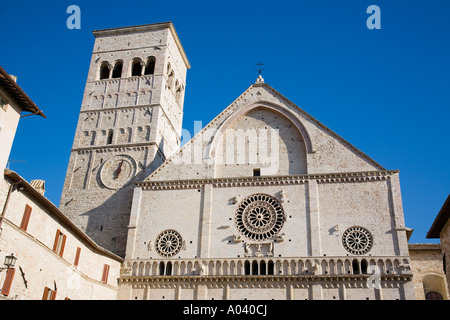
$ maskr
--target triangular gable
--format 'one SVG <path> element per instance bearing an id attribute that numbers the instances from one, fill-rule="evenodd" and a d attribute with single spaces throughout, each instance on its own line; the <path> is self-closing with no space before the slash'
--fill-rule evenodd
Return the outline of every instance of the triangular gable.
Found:
<path id="1" fill-rule="evenodd" d="M 382 166 L 303 110 L 289 100 L 269 85 L 260 81 L 253 84 L 189 141 L 168 159 L 144 181 L 151 181 L 202 179 L 209 179 L 214 178 L 214 150 L 221 138 L 221 133 L 237 114 L 255 106 L 270 108 L 290 119 L 301 132 L 305 142 L 308 159 L 308 174 L 370 171 L 385 170 Z"/>

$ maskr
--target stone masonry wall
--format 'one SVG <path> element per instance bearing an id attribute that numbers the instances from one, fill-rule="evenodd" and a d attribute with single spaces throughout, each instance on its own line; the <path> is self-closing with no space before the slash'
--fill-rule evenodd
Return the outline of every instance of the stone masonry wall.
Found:
<path id="1" fill-rule="evenodd" d="M 2 225 L 2 232 L 0 236 L 1 262 L 5 255 L 12 253 L 17 257 L 16 270 L 8 299 L 17 299 L 38 300 L 42 299 L 45 286 L 57 291 L 56 300 L 71 299 L 115 299 L 117 294 L 117 282 L 121 263 L 119 258 L 114 259 L 93 248 L 86 240 L 80 238 L 78 234 L 73 231 L 73 227 L 67 225 L 60 220 L 44 206 L 22 191 L 15 191 L 11 193 L 6 212 Z M 63 253 L 61 257 L 53 251 L 57 230 L 66 235 L 66 239 Z M 26 231 L 20 228 L 26 204 L 31 207 L 31 213 Z M 103 270 L 105 264 L 110 266 L 107 283 L 102 283 Z M 77 248 L 81 248 L 78 266 L 74 266 Z M 3 284 L 5 272 L 1 272 L 0 277 L 0 284 Z"/>

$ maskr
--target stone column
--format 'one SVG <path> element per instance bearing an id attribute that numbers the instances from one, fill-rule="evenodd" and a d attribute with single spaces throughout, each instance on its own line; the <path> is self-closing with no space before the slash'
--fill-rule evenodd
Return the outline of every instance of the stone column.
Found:
<path id="1" fill-rule="evenodd" d="M 399 177 L 398 173 L 391 176 L 387 179 L 388 192 L 388 196 L 390 209 L 392 230 L 393 234 L 394 248 L 396 254 L 403 256 L 409 255 L 407 239 L 403 213 L 402 201 L 400 187 Z"/>
<path id="2" fill-rule="evenodd" d="M 225 283 L 224 286 L 224 300 L 230 300 L 230 285 L 227 283 Z"/>
<path id="3" fill-rule="evenodd" d="M 213 188 L 211 184 L 205 184 L 202 191 L 202 202 L 201 223 L 201 227 L 199 237 L 199 243 L 198 258 L 206 258 L 210 257 L 210 248 L 211 228 L 212 220 L 211 222 L 212 208 L 212 200 Z"/>
<path id="4" fill-rule="evenodd" d="M 323 299 L 322 292 L 322 285 L 319 283 L 314 283 L 311 288 L 312 290 L 312 300 L 321 300 Z"/>
<path id="5" fill-rule="evenodd" d="M 346 287 L 344 282 L 341 282 L 339 285 L 339 299 L 342 300 L 346 300 Z"/>
<path id="6" fill-rule="evenodd" d="M 307 205 L 307 218 L 309 222 L 308 230 L 309 246 L 308 250 L 310 256 L 321 256 L 321 250 L 320 227 L 320 220 L 319 199 L 317 181 L 315 180 L 308 180 L 306 187 Z"/>
<path id="7" fill-rule="evenodd" d="M 136 230 L 138 223 L 139 215 L 140 211 L 142 190 L 139 186 L 134 188 L 132 203 L 131 207 L 130 218 L 128 226 L 128 232 L 127 239 L 126 252 L 125 259 L 133 259 L 135 255 L 134 249 L 135 251 L 136 234 Z"/>

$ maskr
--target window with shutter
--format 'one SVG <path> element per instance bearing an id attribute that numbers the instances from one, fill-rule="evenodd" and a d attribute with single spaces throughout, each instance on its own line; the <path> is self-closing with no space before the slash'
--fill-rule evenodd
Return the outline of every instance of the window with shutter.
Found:
<path id="1" fill-rule="evenodd" d="M 74 266 L 78 266 L 80 256 L 81 248 L 77 247 L 76 255 L 75 257 Z"/>
<path id="2" fill-rule="evenodd" d="M 25 207 L 25 209 L 21 223 L 20 228 L 25 231 L 27 230 L 28 225 L 32 209 L 28 204 Z"/>
<path id="3" fill-rule="evenodd" d="M 63 256 L 64 249 L 66 240 L 66 235 L 65 235 L 59 230 L 58 229 L 55 238 L 55 240 L 53 248 L 53 251 L 61 257 Z"/>
<path id="4" fill-rule="evenodd" d="M 109 271 L 110 266 L 107 264 L 105 264 L 103 270 L 102 281 L 103 283 L 107 283 Z"/>
<path id="5" fill-rule="evenodd" d="M 10 290 L 14 276 L 15 272 L 15 269 L 13 268 L 9 268 L 7 271 L 4 283 L 2 289 L 1 294 L 7 296 L 9 295 Z"/>
<path id="6" fill-rule="evenodd" d="M 51 289 L 45 286 L 43 295 L 42 300 L 55 300 L 56 296 L 56 291 Z"/>

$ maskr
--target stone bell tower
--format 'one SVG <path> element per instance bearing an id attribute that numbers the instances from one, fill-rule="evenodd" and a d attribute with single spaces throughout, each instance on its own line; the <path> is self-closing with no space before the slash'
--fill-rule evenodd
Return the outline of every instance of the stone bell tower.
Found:
<path id="1" fill-rule="evenodd" d="M 172 22 L 145 25 L 94 31 L 95 41 L 84 94 L 60 203 L 60 208 L 72 221 L 101 246 L 121 256 L 125 255 L 127 229 L 134 185 L 132 181 L 143 180 L 180 147 L 184 96 L 187 70 L 190 66 Z"/>

